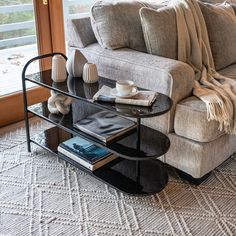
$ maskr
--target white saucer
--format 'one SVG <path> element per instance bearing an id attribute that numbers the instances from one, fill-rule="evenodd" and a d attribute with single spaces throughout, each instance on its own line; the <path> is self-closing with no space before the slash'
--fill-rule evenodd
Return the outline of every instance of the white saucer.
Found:
<path id="1" fill-rule="evenodd" d="M 137 88 L 134 88 L 132 92 L 129 94 L 124 96 L 119 94 L 117 90 L 115 89 L 117 88 L 113 88 L 110 93 L 111 93 L 112 96 L 114 96 L 122 98 L 130 98 L 138 94 L 139 92 Z"/>

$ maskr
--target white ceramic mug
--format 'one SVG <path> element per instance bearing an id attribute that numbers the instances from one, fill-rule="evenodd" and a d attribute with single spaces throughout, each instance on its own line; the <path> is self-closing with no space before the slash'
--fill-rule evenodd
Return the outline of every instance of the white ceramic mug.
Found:
<path id="1" fill-rule="evenodd" d="M 122 96 L 126 96 L 132 93 L 135 88 L 136 90 L 136 87 L 133 81 L 129 80 L 120 80 L 116 82 L 116 89 L 118 94 Z"/>

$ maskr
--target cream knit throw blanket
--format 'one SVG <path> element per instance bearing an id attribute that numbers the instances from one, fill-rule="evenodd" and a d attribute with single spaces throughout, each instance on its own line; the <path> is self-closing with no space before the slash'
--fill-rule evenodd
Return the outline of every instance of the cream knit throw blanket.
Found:
<path id="1" fill-rule="evenodd" d="M 182 61 L 192 66 L 195 72 L 195 76 L 196 76 L 193 94 L 205 102 L 207 109 L 207 117 L 208 121 L 215 120 L 219 122 L 219 129 L 223 130 L 227 133 L 236 134 L 236 82 L 232 79 L 223 76 L 216 72 L 215 69 L 208 36 L 206 25 L 200 8 L 198 4 L 195 0 L 173 0 L 169 3 L 175 8 L 176 13 L 178 40 L 178 60 Z M 233 10 L 228 13 L 233 14 L 232 17 L 235 17 Z"/>

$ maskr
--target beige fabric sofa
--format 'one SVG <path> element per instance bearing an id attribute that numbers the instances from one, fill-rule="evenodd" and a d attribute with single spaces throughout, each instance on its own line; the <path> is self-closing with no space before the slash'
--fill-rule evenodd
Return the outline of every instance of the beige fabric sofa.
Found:
<path id="1" fill-rule="evenodd" d="M 218 125 L 215 121 L 207 122 L 206 108 L 203 102 L 192 95 L 194 79 L 194 72 L 190 66 L 179 61 L 149 54 L 128 48 L 123 48 L 115 50 L 110 50 L 102 48 L 97 42 L 92 29 L 90 19 L 88 18 L 75 19 L 68 21 L 69 31 L 69 50 L 78 49 L 82 52 L 89 62 L 96 63 L 98 68 L 99 75 L 113 80 L 124 79 L 129 79 L 134 81 L 138 86 L 165 94 L 171 97 L 173 101 L 173 106 L 170 112 L 162 116 L 149 119 L 143 119 L 143 123 L 148 126 L 168 134 L 171 142 L 171 146 L 169 151 L 162 159 L 162 161 L 174 167 L 191 180 L 196 183 L 200 183 L 210 172 L 233 154 L 236 150 L 236 136 L 227 135 L 218 130 Z M 236 63 L 221 70 L 220 73 L 236 80 Z"/>

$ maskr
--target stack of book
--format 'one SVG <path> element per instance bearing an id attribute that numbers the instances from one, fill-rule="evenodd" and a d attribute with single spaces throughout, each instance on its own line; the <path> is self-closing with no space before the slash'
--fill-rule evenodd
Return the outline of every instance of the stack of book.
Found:
<path id="1" fill-rule="evenodd" d="M 120 116 L 108 111 L 102 111 L 91 115 L 74 123 L 74 127 L 89 135 L 98 139 L 107 144 L 115 140 L 113 139 L 117 139 L 128 132 L 133 130 L 137 126 L 136 123 L 130 120 Z"/>
<path id="2" fill-rule="evenodd" d="M 73 160 L 92 171 L 93 171 L 101 167 L 117 158 L 117 156 L 111 153 L 105 148 L 100 147 L 93 144 L 84 139 L 77 136 L 75 137 L 70 139 L 62 143 L 58 146 L 58 154 L 61 154 Z"/>

